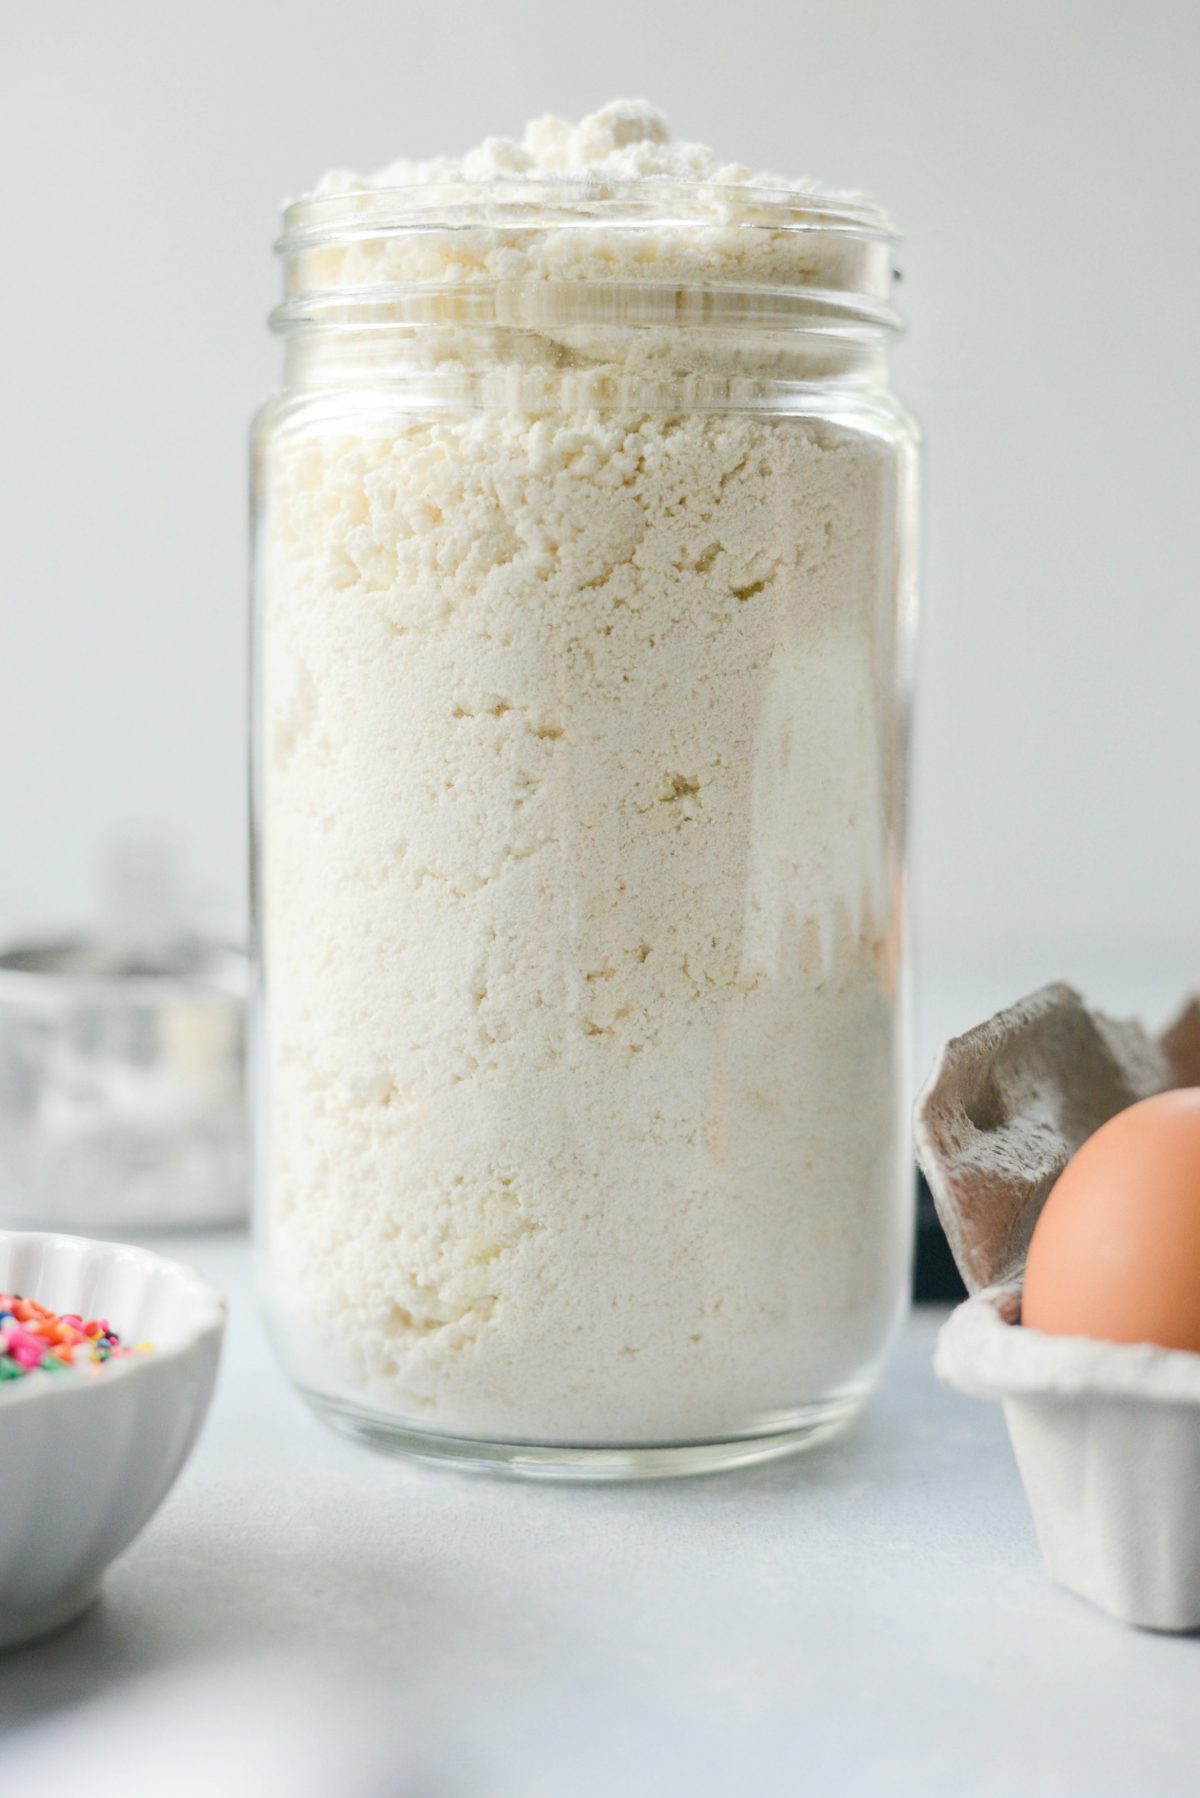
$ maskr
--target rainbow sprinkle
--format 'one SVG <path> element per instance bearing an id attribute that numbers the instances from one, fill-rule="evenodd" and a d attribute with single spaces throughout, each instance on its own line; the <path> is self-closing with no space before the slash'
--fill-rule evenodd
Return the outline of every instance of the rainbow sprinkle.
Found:
<path id="1" fill-rule="evenodd" d="M 111 1360 L 152 1349 L 152 1343 L 142 1341 L 132 1347 L 124 1346 L 106 1319 L 85 1320 L 78 1314 L 56 1314 L 32 1300 L 14 1294 L 0 1293 L 0 1381 L 14 1380 L 36 1372 L 57 1372 L 72 1367 L 94 1369 Z"/>

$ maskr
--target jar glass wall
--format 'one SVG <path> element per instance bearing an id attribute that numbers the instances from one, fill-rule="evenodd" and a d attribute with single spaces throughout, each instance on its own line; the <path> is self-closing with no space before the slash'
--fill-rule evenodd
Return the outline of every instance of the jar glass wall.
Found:
<path id="1" fill-rule="evenodd" d="M 911 1226 L 901 911 L 915 445 L 913 427 L 884 384 L 892 242 L 885 220 L 866 205 L 762 195 L 714 218 L 712 190 L 589 195 L 375 191 L 303 203 L 288 215 L 287 384 L 256 422 L 255 877 L 261 991 L 256 1030 L 260 1264 L 274 1331 L 290 1373 L 332 1422 L 401 1448 L 534 1472 L 647 1473 L 753 1459 L 818 1438 L 850 1414 L 872 1385 L 906 1291 Z"/>

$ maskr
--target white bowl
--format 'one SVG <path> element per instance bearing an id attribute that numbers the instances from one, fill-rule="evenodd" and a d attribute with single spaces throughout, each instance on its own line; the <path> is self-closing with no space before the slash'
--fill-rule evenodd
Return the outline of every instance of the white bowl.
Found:
<path id="1" fill-rule="evenodd" d="M 45 1634 L 72 1620 L 94 1600 L 105 1568 L 132 1541 L 165 1497 L 193 1446 L 211 1398 L 224 1327 L 225 1305 L 221 1295 L 191 1270 L 140 1248 L 57 1234 L 0 1231 L 0 1291 L 19 1293 L 56 1311 L 108 1318 L 124 1342 L 152 1341 L 153 1351 L 111 1361 L 101 1369 L 32 1374 L 0 1385 L 0 1650 Z"/>

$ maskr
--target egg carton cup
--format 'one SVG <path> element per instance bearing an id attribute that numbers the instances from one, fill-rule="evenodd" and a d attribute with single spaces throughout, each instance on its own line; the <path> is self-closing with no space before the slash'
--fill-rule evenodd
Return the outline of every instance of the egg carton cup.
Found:
<path id="1" fill-rule="evenodd" d="M 1001 1402 L 1048 1573 L 1059 1583 L 1123 1622 L 1164 1631 L 1200 1630 L 1200 1355 L 1182 1351 L 1048 1335 L 1020 1324 L 1024 1260 L 1036 1220 L 1060 1171 L 1086 1138 L 1120 1110 L 1153 1093 L 1200 1082 L 1200 1001 L 1192 1001 L 1160 1037 L 1094 1010 L 1069 986 L 1046 987 L 945 1046 L 916 1104 L 916 1151 L 969 1295 L 940 1333 L 934 1365 L 940 1379 L 956 1391 Z"/>

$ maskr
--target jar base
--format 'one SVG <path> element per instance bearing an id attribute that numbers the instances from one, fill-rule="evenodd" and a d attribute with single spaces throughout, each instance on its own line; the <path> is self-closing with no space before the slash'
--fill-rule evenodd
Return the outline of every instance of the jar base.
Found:
<path id="1" fill-rule="evenodd" d="M 377 1450 L 468 1471 L 524 1479 L 591 1483 L 686 1477 L 743 1467 L 801 1452 L 825 1442 L 845 1428 L 866 1402 L 867 1387 L 807 1405 L 789 1416 L 786 1427 L 727 1440 L 655 1445 L 588 1445 L 496 1441 L 424 1431 L 380 1412 L 354 1406 L 306 1389 L 302 1395 L 323 1422 L 341 1434 L 363 1442 Z"/>

